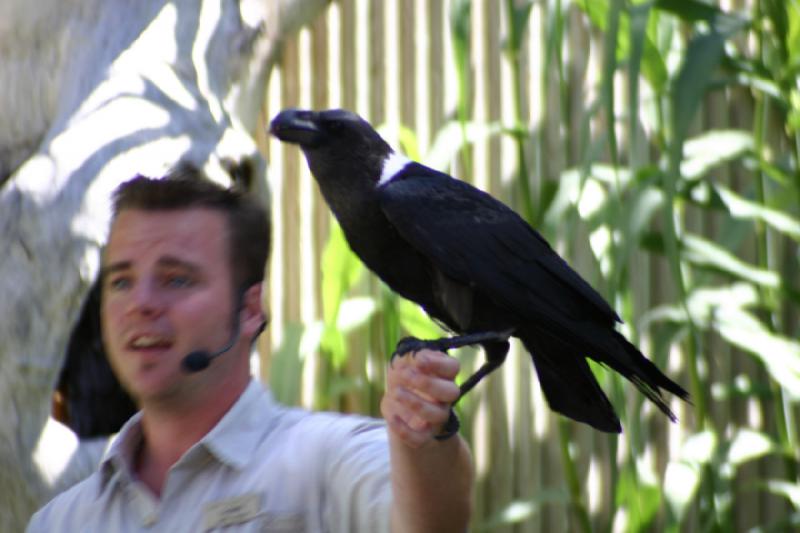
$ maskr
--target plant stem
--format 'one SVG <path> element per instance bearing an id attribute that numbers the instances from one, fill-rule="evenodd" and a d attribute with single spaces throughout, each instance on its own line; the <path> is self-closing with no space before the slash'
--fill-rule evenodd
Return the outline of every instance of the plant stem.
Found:
<path id="1" fill-rule="evenodd" d="M 583 501 L 580 484 L 578 478 L 574 460 L 571 455 L 569 448 L 570 441 L 569 436 L 569 423 L 563 417 L 559 417 L 558 423 L 559 437 L 563 466 L 570 497 L 571 506 L 580 524 L 581 530 L 585 533 L 590 533 L 593 531 L 588 511 Z"/>
<path id="2" fill-rule="evenodd" d="M 525 143 L 527 139 L 525 121 L 522 115 L 522 80 L 520 64 L 519 51 L 516 47 L 510 45 L 507 49 L 507 56 L 511 71 L 512 101 L 512 114 L 514 118 L 514 139 L 516 147 L 518 168 L 517 183 L 525 217 L 531 225 L 537 226 L 539 221 L 537 216 L 541 216 L 536 207 L 536 199 L 542 194 L 533 195 L 530 187 L 529 174 L 525 152 Z M 517 28 L 511 19 L 514 15 L 513 0 L 506 0 L 506 12 L 509 19 L 508 28 Z M 517 36 L 512 35 L 507 39 L 510 43 L 518 42 Z"/>

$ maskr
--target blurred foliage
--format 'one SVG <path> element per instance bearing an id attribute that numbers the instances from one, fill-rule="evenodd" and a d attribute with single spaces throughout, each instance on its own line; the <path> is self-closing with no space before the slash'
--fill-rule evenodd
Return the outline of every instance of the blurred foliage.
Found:
<path id="1" fill-rule="evenodd" d="M 469 146 L 488 137 L 507 136 L 515 143 L 517 159 L 512 202 L 528 220 L 554 242 L 566 242 L 568 257 L 577 228 L 588 235 L 597 265 L 594 282 L 620 310 L 631 338 L 650 338 L 650 352 L 663 369 L 666 357 L 681 353 L 693 402 L 693 419 L 683 421 L 685 432 L 661 473 L 644 468 L 635 453 L 651 435 L 632 410 L 620 409 L 629 444 L 622 455 L 613 444 L 606 459 L 614 466 L 612 522 L 600 524 L 589 513 L 571 454 L 567 425 L 559 425 L 567 492 L 554 489 L 528 501 L 517 501 L 476 526 L 476 531 L 523 522 L 544 505 L 563 505 L 572 510 L 572 530 L 681 531 L 731 531 L 737 499 L 770 493 L 786 501 L 785 517 L 758 530 L 779 531 L 800 527 L 800 439 L 797 416 L 800 399 L 800 268 L 800 82 L 800 0 L 752 0 L 744 12 L 725 12 L 716 3 L 696 0 L 543 0 L 545 54 L 541 76 L 555 77 L 563 101 L 569 10 L 577 10 L 602 38 L 603 56 L 596 101 L 587 103 L 587 118 L 576 132 L 562 107 L 564 146 L 583 146 L 567 170 L 557 176 L 534 176 L 529 156 L 538 129 L 524 113 L 521 92 L 525 82 L 520 62 L 534 2 L 509 0 L 503 4 L 506 32 L 500 61 L 507 61 L 516 92 L 512 95 L 513 123 L 477 123 L 471 115 L 471 1 L 458 0 L 451 3 L 453 64 L 458 75 L 458 102 L 452 122 L 446 122 L 428 148 L 419 146 L 414 132 L 405 127 L 399 134 L 403 150 L 430 165 L 446 171 L 458 158 L 469 175 Z M 356 350 L 348 341 L 349 331 L 367 331 L 385 357 L 402 334 L 434 338 L 442 333 L 417 307 L 376 286 L 349 250 L 339 229 L 333 226 L 323 258 L 323 321 L 289 333 L 277 363 L 296 376 L 304 353 L 319 349 L 336 369 Z M 669 279 L 652 281 L 665 287 L 669 299 L 642 310 L 636 307 L 630 270 L 643 258 L 663 263 Z M 720 343 L 750 356 L 762 371 L 753 375 L 730 375 L 730 381 L 710 381 L 708 368 L 715 364 L 710 346 Z M 750 125 L 703 130 L 700 118 L 711 95 L 752 110 Z M 772 416 L 756 428 L 715 420 L 713 405 L 732 396 L 755 403 Z M 745 491 L 734 491 L 733 482 L 740 469 L 766 457 L 777 460 L 780 469 L 760 470 Z M 605 375 L 602 382 L 618 406 L 623 385 L 616 376 Z M 288 400 L 295 398 L 284 386 L 276 392 Z"/>

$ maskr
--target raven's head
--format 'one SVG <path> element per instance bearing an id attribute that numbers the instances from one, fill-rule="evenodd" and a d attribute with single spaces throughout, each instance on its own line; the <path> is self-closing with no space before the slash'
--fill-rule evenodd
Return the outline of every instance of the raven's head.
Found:
<path id="1" fill-rule="evenodd" d="M 272 119 L 270 126 L 270 132 L 282 141 L 299 145 L 306 157 L 312 172 L 320 183 L 346 176 L 362 176 L 365 182 L 377 182 L 385 161 L 392 152 L 391 148 L 369 123 L 353 112 L 340 109 L 317 111 L 289 109 L 282 111 Z"/>

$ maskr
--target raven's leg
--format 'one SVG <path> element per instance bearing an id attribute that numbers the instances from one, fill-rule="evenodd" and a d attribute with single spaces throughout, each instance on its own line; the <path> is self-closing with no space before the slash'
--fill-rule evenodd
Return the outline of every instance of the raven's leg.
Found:
<path id="1" fill-rule="evenodd" d="M 493 342 L 486 342 L 482 344 L 487 356 L 486 361 L 481 367 L 461 384 L 459 400 L 480 382 L 484 378 L 500 366 L 505 360 L 509 348 L 509 344 L 507 340 L 502 340 Z"/>
<path id="2" fill-rule="evenodd" d="M 480 344 L 485 345 L 489 343 L 507 342 L 513 330 L 507 330 L 498 332 L 482 332 L 437 339 L 424 340 L 413 337 L 405 337 L 399 341 L 391 358 L 392 359 L 410 352 L 413 354 L 423 349 L 446 352 L 451 349 L 459 348 L 465 346 Z"/>
<path id="3" fill-rule="evenodd" d="M 485 377 L 501 365 L 505 360 L 509 347 L 508 339 L 513 330 L 498 332 L 483 332 L 431 340 L 422 340 L 412 337 L 406 337 L 400 340 L 391 359 L 410 352 L 413 354 L 423 349 L 428 349 L 445 352 L 451 349 L 477 344 L 481 344 L 486 352 L 487 360 L 477 371 L 461 384 L 459 397 L 451 406 L 448 420 L 444 425 L 440 434 L 434 436 L 438 440 L 444 440 L 455 434 L 460 429 L 460 423 L 452 408 L 463 396 L 473 388 Z"/>

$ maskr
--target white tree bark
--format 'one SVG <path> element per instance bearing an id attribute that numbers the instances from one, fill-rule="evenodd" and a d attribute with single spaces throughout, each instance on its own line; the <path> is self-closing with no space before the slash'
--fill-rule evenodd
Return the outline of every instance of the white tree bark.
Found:
<path id="1" fill-rule="evenodd" d="M 266 79 L 281 39 L 315 16 L 328 0 L 1 0 L 0 11 L 0 289 L 0 531 L 22 531 L 31 513 L 56 492 L 84 477 L 94 468 L 106 442 L 78 442 L 68 430 L 48 422 L 51 396 L 71 330 L 99 266 L 99 251 L 105 240 L 110 214 L 109 194 L 122 181 L 138 173 L 159 175 L 182 159 L 200 165 L 214 180 L 228 181 L 224 161 L 249 162 L 258 170 L 260 192 L 267 202 L 265 167 L 252 139 Z"/>

